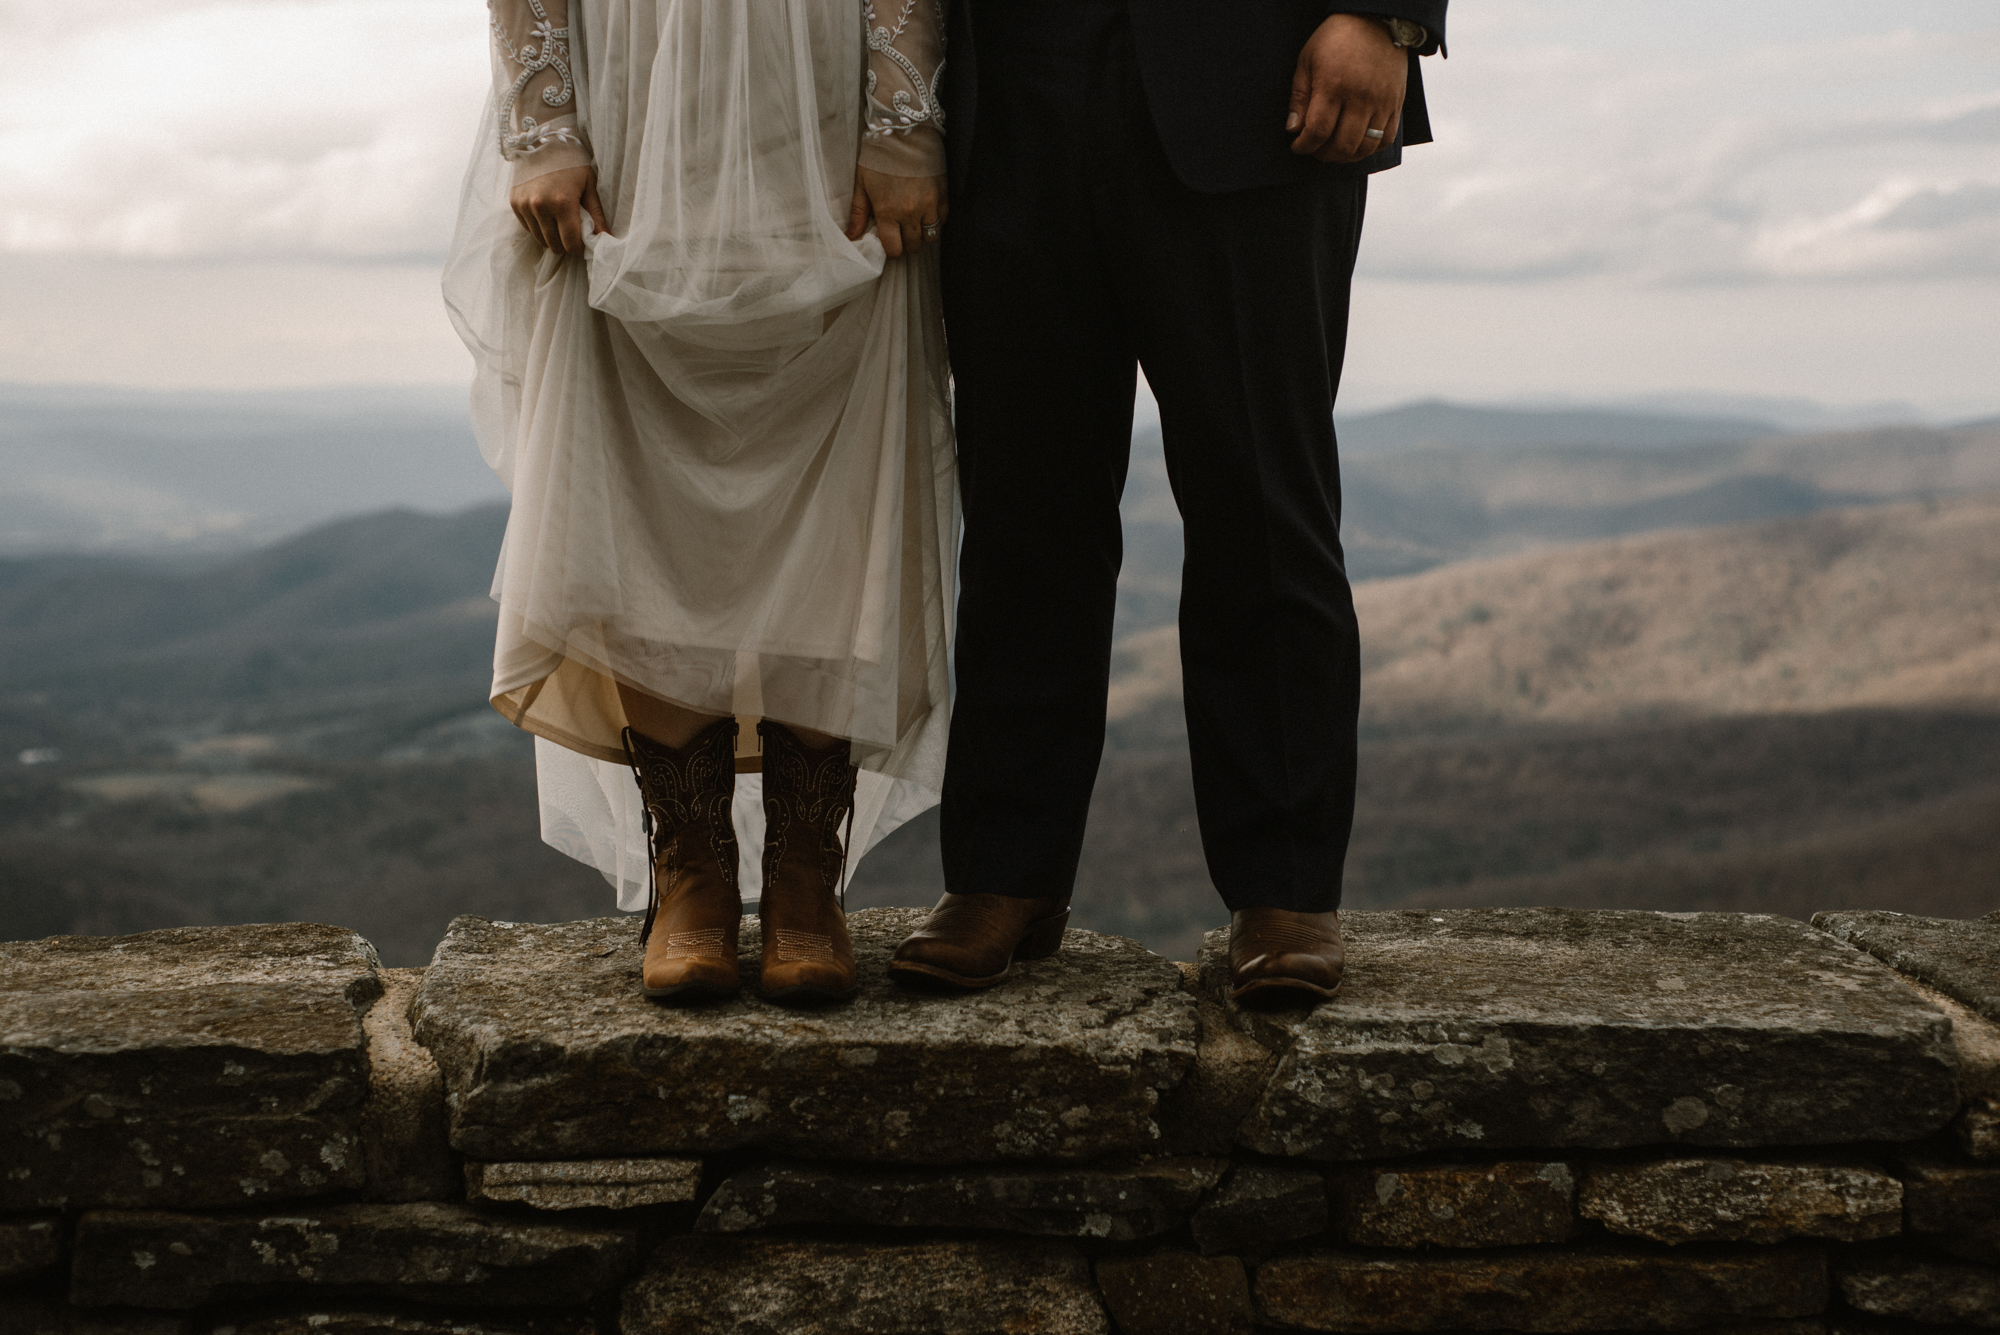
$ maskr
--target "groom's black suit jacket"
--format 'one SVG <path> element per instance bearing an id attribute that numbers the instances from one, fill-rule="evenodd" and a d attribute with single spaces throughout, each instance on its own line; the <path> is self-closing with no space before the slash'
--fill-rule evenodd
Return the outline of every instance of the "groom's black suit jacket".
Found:
<path id="1" fill-rule="evenodd" d="M 1129 15 L 1134 45 L 1158 136 L 1177 174 L 1190 188 L 1211 193 L 1296 182 L 1324 174 L 1359 175 L 1397 165 L 1402 144 L 1427 143 L 1431 137 L 1417 54 L 1411 52 L 1409 81 L 1398 140 L 1360 163 L 1323 164 L 1291 154 L 1283 127 L 1294 69 L 1304 40 L 1332 13 L 1390 14 L 1423 24 L 1431 36 L 1425 52 L 1443 45 L 1447 0 L 1129 0 Z M 1010 0 L 946 0 L 947 67 L 942 87 L 952 185 L 962 189 L 978 131 L 978 9 Z"/>

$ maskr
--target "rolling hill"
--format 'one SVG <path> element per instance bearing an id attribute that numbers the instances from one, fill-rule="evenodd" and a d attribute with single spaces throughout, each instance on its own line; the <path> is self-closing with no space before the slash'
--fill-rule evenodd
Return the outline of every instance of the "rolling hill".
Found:
<path id="1" fill-rule="evenodd" d="M 2000 551 L 2000 493 L 1863 507 L 1734 527 L 1662 533 L 1459 564 L 1356 586 L 1366 659 L 1360 796 L 1346 876 L 1349 903 L 1365 907 L 1511 904 L 1749 910 L 1805 916 L 1824 907 L 1881 907 L 1967 918 L 2000 907 Z M 1121 641 L 1111 691 L 1112 724 L 1079 879 L 1078 912 L 1089 923 L 1182 951 L 1224 919 L 1201 858 L 1180 707 L 1177 632 L 1169 625 Z M 934 822 L 896 834 L 871 861 L 865 902 L 921 902 L 935 882 Z"/>
<path id="2" fill-rule="evenodd" d="M 490 504 L 445 517 L 398 510 L 336 522 L 268 547 L 194 568 L 125 559 L 61 556 L 0 562 L 0 750 L 55 746 L 80 759 L 115 757 L 146 746 L 215 732 L 276 733 L 289 751 L 371 757 L 450 716 L 484 708 L 496 611 L 487 594 L 507 512 Z"/>
<path id="3" fill-rule="evenodd" d="M 1474 406 L 1433 399 L 1370 413 L 1338 416 L 1342 452 L 1350 457 L 1435 447 L 1503 450 L 1523 447 L 1580 446 L 1643 449 L 1694 444 L 1732 443 L 1781 433 L 1781 427 L 1768 417 L 1649 411 L 1601 407 L 1539 409 Z"/>
<path id="4" fill-rule="evenodd" d="M 1354 904 L 1555 903 L 1766 908 L 1893 907 L 1963 916 L 1997 906 L 1992 829 L 2000 825 L 1996 509 L 2000 426 L 1652 444 L 1405 446 L 1347 462 L 1356 571 L 1428 568 L 1357 585 L 1370 657 L 1360 811 L 1346 877 Z M 528 745 L 484 706 L 494 613 L 486 595 L 505 511 L 487 505 L 444 517 L 399 510 L 338 521 L 249 551 L 163 560 L 78 552 L 0 560 L 0 758 L 0 804 L 0 937 L 282 917 L 329 918 L 359 927 L 396 963 L 420 963 L 453 913 L 568 918 L 608 908 L 602 881 L 538 843 Z M 1126 502 L 1128 561 L 1112 725 L 1079 882 L 1078 919 L 1181 955 L 1223 915 L 1206 879 L 1193 816 L 1172 635 L 1181 545 L 1160 460 L 1139 441 Z M 934 821 L 916 821 L 864 863 L 851 903 L 925 903 L 939 891 Z"/>
<path id="5" fill-rule="evenodd" d="M 1446 566 L 1423 574 L 1357 585 L 1356 604 L 1364 645 L 1363 726 L 1376 733 L 1508 725 L 1642 723 L 1666 719 L 1858 708 L 2000 708 L 2000 492 L 1943 500 L 1854 508 L 1753 525 L 1662 533 Z M 1178 633 L 1167 626 L 1124 640 L 1111 690 L 1113 717 L 1130 718 L 1179 693 Z"/>
<path id="6" fill-rule="evenodd" d="M 1949 428 L 1897 427 L 1704 441 L 1692 427 L 1681 439 L 1643 448 L 1629 443 L 1495 443 L 1554 433 L 1544 415 L 1481 410 L 1473 419 L 1494 435 L 1477 445 L 1400 443 L 1394 450 L 1348 451 L 1347 441 L 1370 418 L 1342 427 L 1343 537 L 1351 576 L 1359 581 L 1417 573 L 1447 563 L 1673 528 L 1707 527 L 1799 515 L 1863 503 L 1951 496 L 2000 487 L 2000 426 L 1988 423 Z M 1124 504 L 1128 551 L 1121 579 L 1120 634 L 1172 623 L 1183 547 L 1158 433 L 1136 436 Z"/>
<path id="7" fill-rule="evenodd" d="M 146 391 L 103 387 L 49 387 L 0 384 L 0 554 L 23 555 L 61 551 L 171 554 L 240 552 L 333 519 L 396 505 L 448 511 L 506 495 L 479 457 L 461 389 L 378 387 L 244 393 Z"/>

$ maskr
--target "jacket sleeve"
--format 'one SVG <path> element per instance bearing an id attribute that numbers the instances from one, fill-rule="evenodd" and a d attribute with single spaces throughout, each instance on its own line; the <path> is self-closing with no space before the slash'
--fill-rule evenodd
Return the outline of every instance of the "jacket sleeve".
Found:
<path id="1" fill-rule="evenodd" d="M 1427 33 L 1427 41 L 1416 53 L 1420 55 L 1428 55 L 1444 50 L 1447 0 L 1327 0 L 1327 15 L 1343 13 L 1387 16 L 1407 19 L 1423 26 Z"/>
<path id="2" fill-rule="evenodd" d="M 492 39 L 498 147 L 503 157 L 512 162 L 515 185 L 559 169 L 592 164 L 591 152 L 579 124 L 570 56 L 569 10 L 572 0 L 488 0 Z"/>
<path id="3" fill-rule="evenodd" d="M 894 176 L 937 176 L 945 173 L 944 114 L 938 95 L 944 64 L 942 0 L 862 0 L 867 56 L 864 98 L 864 134 L 859 160 L 862 165 Z"/>

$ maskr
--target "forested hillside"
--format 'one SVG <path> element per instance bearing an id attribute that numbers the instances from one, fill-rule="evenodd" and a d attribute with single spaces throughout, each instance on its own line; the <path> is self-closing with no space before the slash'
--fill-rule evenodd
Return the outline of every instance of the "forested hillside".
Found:
<path id="1" fill-rule="evenodd" d="M 2000 872 L 1989 831 L 2000 824 L 2000 537 L 1999 428 L 1720 438 L 1758 424 L 1698 422 L 1663 441 L 1597 440 L 1574 418 L 1475 445 L 1452 442 L 1466 418 L 1435 413 L 1391 421 L 1346 464 L 1356 572 L 1422 571 L 1357 585 L 1368 655 L 1360 811 L 1347 876 L 1352 904 L 1554 903 L 1808 911 L 1850 904 L 1966 916 L 2000 906 Z M 358 926 L 396 963 L 420 963 L 454 913 L 532 920 L 609 911 L 608 887 L 537 841 L 529 746 L 484 705 L 494 614 L 487 593 L 505 511 L 490 505 L 442 517 L 397 510 L 340 521 L 240 554 L 148 558 L 69 553 L 0 562 L 0 938 L 272 918 L 315 918 Z M 1222 915 L 1200 859 L 1180 716 L 1173 622 L 1180 547 L 1157 442 L 1138 440 L 1127 498 L 1128 550 L 1110 734 L 1079 885 L 1078 918 L 1183 957 Z M 934 819 L 896 834 L 862 866 L 852 903 L 923 903 L 939 893 Z"/>
<path id="2" fill-rule="evenodd" d="M 1885 907 L 1961 918 L 2000 908 L 2000 530 L 2000 493 L 1862 508 L 1744 526 L 1667 533 L 1466 563 L 1356 587 L 1365 658 L 1360 797 L 1346 876 L 1350 903 L 1364 907 L 1532 904 L 1772 911 L 1801 917 L 1823 907 Z M 1223 919 L 1202 865 L 1180 708 L 1176 631 L 1169 625 L 1124 640 L 1112 687 L 1112 744 L 1100 778 L 1078 894 L 1095 923 L 1182 949 Z M 874 869 L 870 902 L 916 902 L 928 889 L 935 833 L 927 824 L 899 835 Z"/>

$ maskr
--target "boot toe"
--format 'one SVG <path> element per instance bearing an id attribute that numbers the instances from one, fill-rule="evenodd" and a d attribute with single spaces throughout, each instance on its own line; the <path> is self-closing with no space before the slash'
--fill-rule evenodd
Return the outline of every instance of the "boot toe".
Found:
<path id="1" fill-rule="evenodd" d="M 1232 999 L 1262 996 L 1275 1002 L 1327 998 L 1336 994 L 1340 985 L 1342 970 L 1339 962 L 1317 954 L 1286 952 L 1257 956 L 1232 972 Z"/>
<path id="2" fill-rule="evenodd" d="M 842 968 L 835 964 L 809 964 L 797 966 L 781 966 L 765 971 L 761 981 L 761 993 L 768 1000 L 806 1002 L 840 1000 L 852 996 L 859 983 L 855 971 Z"/>
<path id="3" fill-rule="evenodd" d="M 966 943 L 946 938 L 918 934 L 910 937 L 899 944 L 892 957 L 892 962 L 928 965 L 948 969 L 954 972 L 965 972 L 976 969 L 980 963 L 977 948 L 969 948 Z"/>
<path id="4" fill-rule="evenodd" d="M 642 989 L 648 997 L 726 997 L 735 995 L 740 989 L 740 977 L 732 962 L 702 959 L 670 958 L 662 961 L 648 962 L 642 973 Z"/>
<path id="5" fill-rule="evenodd" d="M 995 951 L 980 949 L 979 944 L 919 934 L 904 940 L 895 951 L 889 967 L 892 975 L 906 981 L 921 981 L 928 978 L 959 986 L 982 984 L 996 975 L 1004 975 L 1009 967 L 1007 958 Z"/>
<path id="6" fill-rule="evenodd" d="M 767 999 L 827 1000 L 848 997 L 856 990 L 857 974 L 852 945 L 842 921 L 818 924 L 833 929 L 824 933 L 777 926 L 777 919 L 766 914 L 760 966 L 760 990 Z M 821 904 L 819 908 L 839 913 L 838 907 Z"/>

